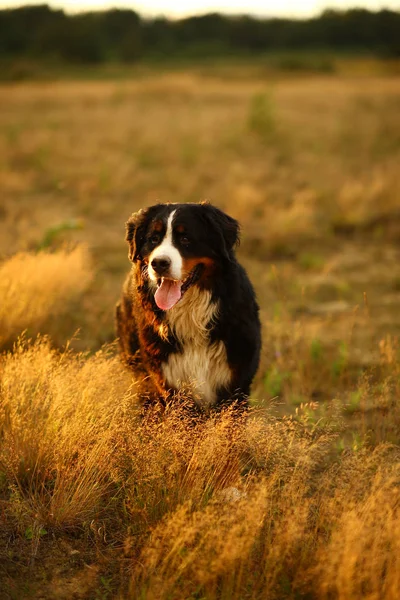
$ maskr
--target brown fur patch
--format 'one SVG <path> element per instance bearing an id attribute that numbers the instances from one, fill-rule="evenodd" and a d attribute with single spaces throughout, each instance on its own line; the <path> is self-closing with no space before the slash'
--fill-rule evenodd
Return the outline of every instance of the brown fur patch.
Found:
<path id="1" fill-rule="evenodd" d="M 183 258 L 183 273 L 185 274 L 185 278 L 198 264 L 203 264 L 205 267 L 204 273 L 202 275 L 201 279 L 208 279 L 212 274 L 215 268 L 215 264 L 214 260 L 208 257 L 196 257 L 192 258 Z"/>

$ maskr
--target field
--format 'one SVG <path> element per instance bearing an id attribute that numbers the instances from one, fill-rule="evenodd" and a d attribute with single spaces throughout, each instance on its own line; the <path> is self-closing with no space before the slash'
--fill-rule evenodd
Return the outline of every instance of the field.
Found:
<path id="1" fill-rule="evenodd" d="M 351 74 L 249 74 L 242 66 L 228 75 L 185 71 L 141 73 L 138 78 L 96 81 L 25 82 L 0 88 L 0 381 L 0 598 L 190 600 L 228 599 L 397 600 L 400 587 L 400 353 L 400 78 L 358 68 Z M 194 423 L 173 406 L 162 416 L 139 417 L 136 383 L 119 362 L 115 344 L 114 309 L 129 264 L 123 224 L 133 211 L 156 202 L 210 200 L 240 221 L 243 235 L 239 255 L 253 282 L 260 302 L 263 330 L 263 356 L 253 388 L 251 416 L 239 423 L 228 411 Z"/>

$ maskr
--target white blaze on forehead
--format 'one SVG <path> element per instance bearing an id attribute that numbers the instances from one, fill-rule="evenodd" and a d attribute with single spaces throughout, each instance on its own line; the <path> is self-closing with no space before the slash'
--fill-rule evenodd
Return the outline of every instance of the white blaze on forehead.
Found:
<path id="1" fill-rule="evenodd" d="M 162 257 L 169 258 L 171 262 L 170 272 L 169 270 L 168 278 L 178 280 L 182 280 L 182 270 L 183 260 L 181 255 L 177 248 L 173 245 L 172 232 L 172 224 L 176 209 L 168 217 L 166 234 L 162 241 L 162 243 L 153 250 L 149 257 L 149 264 L 148 271 L 150 279 L 155 282 L 159 279 L 159 275 L 157 275 L 151 265 L 152 259 Z"/>

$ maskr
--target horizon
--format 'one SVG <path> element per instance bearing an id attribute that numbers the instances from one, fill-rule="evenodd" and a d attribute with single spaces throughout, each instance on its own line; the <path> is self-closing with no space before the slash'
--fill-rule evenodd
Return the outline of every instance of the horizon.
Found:
<path id="1" fill-rule="evenodd" d="M 226 15 L 248 15 L 263 18 L 273 17 L 305 19 L 317 16 L 327 9 L 339 10 L 362 9 L 377 11 L 385 9 L 399 11 L 399 2 L 391 0 L 384 2 L 373 0 L 364 0 L 360 2 L 349 2 L 345 0 L 333 0 L 325 2 L 318 0 L 308 0 L 300 3 L 296 0 L 287 0 L 283 3 L 278 0 L 269 3 L 267 11 L 264 3 L 260 0 L 230 0 L 188 0 L 185 4 L 186 9 L 171 7 L 171 0 L 147 0 L 129 1 L 114 3 L 107 0 L 76 0 L 52 1 L 28 0 L 24 2 L 17 0 L 8 0 L 4 2 L 0 0 L 0 9 L 9 9 L 27 6 L 34 6 L 46 4 L 54 9 L 61 9 L 70 14 L 85 12 L 106 11 L 112 9 L 128 9 L 133 10 L 145 17 L 154 17 L 163 16 L 169 18 L 176 19 L 212 13 L 218 13 Z"/>

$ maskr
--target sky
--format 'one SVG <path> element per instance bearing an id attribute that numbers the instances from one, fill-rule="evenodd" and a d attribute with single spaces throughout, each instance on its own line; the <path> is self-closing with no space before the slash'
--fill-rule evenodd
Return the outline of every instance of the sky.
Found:
<path id="1" fill-rule="evenodd" d="M 391 8 L 400 11 L 400 0 L 349 0 L 271 0 L 267 2 L 263 0 L 186 0 L 182 2 L 173 0 L 61 0 L 0 0 L 0 8 L 19 6 L 23 5 L 48 4 L 56 8 L 62 8 L 68 12 L 73 13 L 86 10 L 101 10 L 111 8 L 130 8 L 136 10 L 143 16 L 156 16 L 163 15 L 175 18 L 197 14 L 202 14 L 210 12 L 219 12 L 229 14 L 251 14 L 261 16 L 307 17 L 319 14 L 325 8 L 345 9 L 350 7 L 367 8 L 373 10 L 378 10 L 382 8 Z"/>

